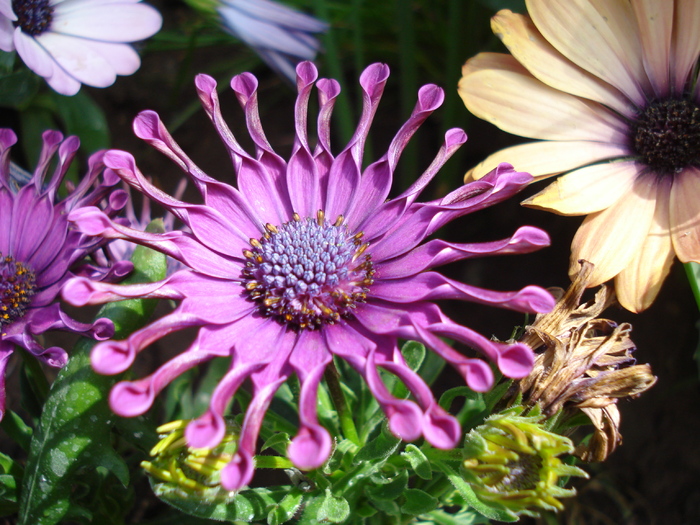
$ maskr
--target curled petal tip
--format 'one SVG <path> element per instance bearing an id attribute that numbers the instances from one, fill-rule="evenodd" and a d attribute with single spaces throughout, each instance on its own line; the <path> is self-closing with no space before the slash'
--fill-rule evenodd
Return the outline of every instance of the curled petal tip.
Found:
<path id="1" fill-rule="evenodd" d="M 95 295 L 96 291 L 91 280 L 81 277 L 76 277 L 68 280 L 64 285 L 61 291 L 62 296 L 65 301 L 74 306 L 84 306 L 90 303 L 90 299 Z"/>
<path id="2" fill-rule="evenodd" d="M 232 89 L 239 97 L 243 97 L 245 99 L 249 98 L 257 90 L 258 84 L 257 78 L 252 74 L 245 72 L 233 77 L 230 84 Z"/>
<path id="3" fill-rule="evenodd" d="M 253 476 L 254 466 L 253 458 L 239 450 L 234 457 L 231 462 L 222 469 L 221 474 L 221 481 L 222 485 L 226 490 L 233 491 L 239 490 L 249 483 Z"/>
<path id="4" fill-rule="evenodd" d="M 110 408 L 117 414 L 123 417 L 135 417 L 143 414 L 151 408 L 154 398 L 154 396 L 149 383 L 144 383 L 120 382 L 113 387 L 110 393 L 109 400 Z"/>
<path id="5" fill-rule="evenodd" d="M 297 79 L 297 83 L 301 83 L 303 85 L 307 85 L 313 83 L 318 77 L 318 71 L 316 67 L 312 62 L 308 61 L 302 61 L 297 65 L 296 69 Z"/>
<path id="6" fill-rule="evenodd" d="M 195 76 L 195 85 L 197 90 L 201 92 L 211 93 L 212 91 L 216 90 L 217 84 L 216 80 L 212 77 L 206 74 L 199 74 Z"/>
<path id="7" fill-rule="evenodd" d="M 417 439 L 421 436 L 422 430 L 421 426 L 422 412 L 416 404 L 410 401 L 405 401 L 386 409 L 389 422 L 389 430 L 396 436 L 405 441 L 413 441 Z"/>
<path id="8" fill-rule="evenodd" d="M 442 104 L 444 100 L 444 90 L 438 86 L 433 84 L 428 84 L 421 87 L 418 92 L 418 106 L 421 111 L 433 111 L 439 108 Z"/>
<path id="9" fill-rule="evenodd" d="M 288 447 L 287 454 L 295 466 L 303 470 L 310 470 L 318 468 L 323 465 L 330 455 L 332 447 L 332 441 L 328 431 L 321 427 L 312 428 L 304 426 L 294 438 Z"/>
<path id="10" fill-rule="evenodd" d="M 195 448 L 213 448 L 219 445 L 225 434 L 226 430 L 226 426 L 222 417 L 208 410 L 205 414 L 189 423 L 185 431 L 185 436 L 189 446 Z"/>
<path id="11" fill-rule="evenodd" d="M 466 142 L 468 138 L 466 133 L 460 128 L 453 128 L 448 130 L 445 134 L 445 143 L 448 149 L 449 148 L 460 146 Z"/>
<path id="12" fill-rule="evenodd" d="M 551 293 L 544 289 L 537 286 L 527 286 L 518 293 L 521 302 L 525 305 L 526 311 L 538 313 L 548 313 L 553 309 L 556 303 L 556 300 Z"/>
<path id="13" fill-rule="evenodd" d="M 116 150 L 110 150 L 105 153 L 103 161 L 106 167 L 115 170 L 126 170 L 132 173 L 135 172 L 136 166 L 135 161 L 132 155 L 124 151 Z M 144 126 L 145 118 L 140 121 Z M 143 112 L 137 119 L 138 120 L 141 115 L 147 112 Z M 135 119 L 134 127 L 136 127 L 136 121 Z M 146 128 L 141 127 L 142 130 Z"/>
<path id="14" fill-rule="evenodd" d="M 440 411 L 433 409 L 425 414 L 425 421 L 423 427 L 423 432 L 426 440 L 435 448 L 448 449 L 454 448 L 459 442 L 462 436 L 461 427 L 458 421 L 453 417 L 445 413 L 439 413 Z"/>
<path id="15" fill-rule="evenodd" d="M 105 375 L 114 375 L 123 372 L 129 368 L 133 362 L 135 354 L 131 346 L 127 342 L 105 341 L 95 346 L 91 354 L 91 363 L 94 370 L 98 373 Z"/>
<path id="16" fill-rule="evenodd" d="M 498 362 L 499 370 L 507 377 L 514 379 L 520 379 L 527 376 L 531 372 L 535 359 L 533 351 L 529 346 L 522 343 L 517 343 L 512 345 L 507 346 L 505 350 L 501 350 Z"/>
<path id="17" fill-rule="evenodd" d="M 463 375 L 468 386 L 476 392 L 486 392 L 493 386 L 494 378 L 492 370 L 486 363 L 479 359 L 472 359 L 467 363 L 459 365 L 459 368 Z"/>
<path id="18" fill-rule="evenodd" d="M 133 125 L 134 133 L 140 138 L 146 140 L 161 137 L 160 128 L 162 125 L 159 115 L 155 111 L 149 110 L 141 111 L 134 120 Z"/>
<path id="19" fill-rule="evenodd" d="M 94 336 L 96 340 L 101 341 L 111 338 L 114 334 L 115 327 L 111 319 L 105 318 L 99 318 L 94 322 L 92 330 Z"/>

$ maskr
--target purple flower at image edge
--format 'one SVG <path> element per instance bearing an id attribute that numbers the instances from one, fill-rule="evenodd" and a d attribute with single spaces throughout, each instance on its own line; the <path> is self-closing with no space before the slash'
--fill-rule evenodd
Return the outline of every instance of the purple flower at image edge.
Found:
<path id="1" fill-rule="evenodd" d="M 373 64 L 360 77 L 364 101 L 360 122 L 349 144 L 335 157 L 330 148 L 330 116 L 341 87 L 335 80 L 318 79 L 315 66 L 307 61 L 297 66 L 296 139 L 288 162 L 274 153 L 259 122 L 256 78 L 247 72 L 234 77 L 230 84 L 244 110 L 256 153 L 253 157 L 243 150 L 222 118 L 215 80 L 202 74 L 194 80 L 202 103 L 230 154 L 237 177 L 237 188 L 212 178 L 200 170 L 171 137 L 155 112 L 143 111 L 133 123 L 136 134 L 173 160 L 190 178 L 203 197 L 203 204 L 184 203 L 151 186 L 129 153 L 112 150 L 105 155 L 105 163 L 126 182 L 164 207 L 184 223 L 189 230 L 152 234 L 120 226 L 95 207 L 77 210 L 68 217 L 81 231 L 111 239 L 128 239 L 172 256 L 187 267 L 156 283 L 118 286 L 76 277 L 63 288 L 63 297 L 73 305 L 96 304 L 133 297 L 179 299 L 177 309 L 123 340 L 98 343 L 91 356 L 94 369 L 106 375 L 127 371 L 140 351 L 165 335 L 189 327 L 199 327 L 192 345 L 146 378 L 117 383 L 110 394 L 111 408 L 121 416 L 137 416 L 149 410 L 157 394 L 184 371 L 222 355 L 231 359 L 230 368 L 212 393 L 209 409 L 185 429 L 190 447 L 216 447 L 224 435 L 226 406 L 246 378 L 252 382 L 253 397 L 244 417 L 236 454 L 220 475 L 224 489 L 238 490 L 253 478 L 256 442 L 265 413 L 278 387 L 294 373 L 300 379 L 299 430 L 287 450 L 291 461 L 302 470 L 320 467 L 331 454 L 333 439 L 319 422 L 316 411 L 319 382 L 334 356 L 345 359 L 363 378 L 386 414 L 391 432 L 407 441 L 423 437 L 436 448 L 453 448 L 462 437 L 458 421 L 439 406 L 425 381 L 407 365 L 399 349 L 399 340 L 419 340 L 456 368 L 471 389 L 484 392 L 494 384 L 492 369 L 480 358 L 463 355 L 443 341 L 443 337 L 464 344 L 492 361 L 505 376 L 518 379 L 529 374 L 535 357 L 527 345 L 494 342 L 448 318 L 433 301 L 440 299 L 464 300 L 525 312 L 547 312 L 555 303 L 550 293 L 530 285 L 517 292 L 495 292 L 460 283 L 430 269 L 440 265 L 472 257 L 533 251 L 549 244 L 547 234 L 533 227 L 521 227 L 511 238 L 485 243 L 450 243 L 438 239 L 422 241 L 453 219 L 502 201 L 526 186 L 532 178 L 503 163 L 483 179 L 462 186 L 441 199 L 418 203 L 419 194 L 467 137 L 461 129 L 448 130 L 437 157 L 415 183 L 398 197 L 388 200 L 393 174 L 402 150 L 416 130 L 443 101 L 445 93 L 434 84 L 421 87 L 414 112 L 394 138 L 385 155 L 362 170 L 364 144 L 390 71 L 385 64 Z M 307 134 L 307 107 L 314 84 L 319 95 L 318 142 L 312 151 Z M 378 367 L 392 373 L 405 383 L 416 401 L 393 397 L 380 378 Z"/>
<path id="2" fill-rule="evenodd" d="M 114 328 L 110 319 L 100 319 L 88 324 L 77 322 L 62 311 L 58 298 L 60 289 L 69 278 L 79 274 L 94 279 L 113 279 L 122 277 L 133 268 L 130 262 L 117 262 L 109 268 L 82 263 L 84 257 L 106 243 L 103 239 L 89 237 L 74 228 L 67 218 L 69 212 L 106 201 L 105 214 L 112 215 L 125 205 L 126 192 L 110 188 L 120 180 L 113 176 L 104 181 L 97 182 L 104 168 L 102 163 L 103 151 L 90 156 L 88 171 L 79 185 L 62 200 L 57 200 L 57 191 L 80 144 L 76 136 L 65 138 L 57 130 L 43 133 L 43 147 L 37 167 L 27 182 L 21 186 L 13 176 L 17 170 L 10 164 L 10 148 L 18 141 L 15 133 L 8 129 L 0 129 L 0 420 L 5 412 L 5 375 L 9 359 L 16 347 L 20 347 L 51 367 L 62 367 L 68 359 L 66 351 L 58 346 L 45 347 L 35 338 L 50 330 L 71 331 L 102 340 L 113 336 Z M 50 167 L 55 161 L 55 169 L 49 180 L 44 182 Z"/>
<path id="3" fill-rule="evenodd" d="M 27 67 L 40 76 L 58 93 L 71 96 L 79 91 L 81 84 L 102 88 L 110 86 L 115 82 L 117 75 L 131 75 L 140 68 L 140 56 L 129 43 L 147 39 L 160 30 L 163 18 L 156 9 L 137 0 L 115 0 L 111 2 L 89 2 L 81 0 L 0 0 L 0 50 L 8 52 L 16 51 Z"/>

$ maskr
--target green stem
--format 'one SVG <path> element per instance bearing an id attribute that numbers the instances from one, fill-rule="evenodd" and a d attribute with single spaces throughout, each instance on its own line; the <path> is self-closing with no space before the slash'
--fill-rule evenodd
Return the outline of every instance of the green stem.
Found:
<path id="1" fill-rule="evenodd" d="M 40 403 L 41 407 L 46 400 L 50 386 L 45 374 L 37 360 L 27 352 L 19 352 L 22 357 L 25 368 L 26 375 L 28 379 L 33 392 Z"/>
<path id="2" fill-rule="evenodd" d="M 700 309 L 700 286 L 698 282 L 700 278 L 700 264 L 694 262 L 690 262 L 684 264 L 685 271 L 698 308 Z"/>
<path id="3" fill-rule="evenodd" d="M 345 436 L 359 447 L 362 443 L 359 438 L 349 405 L 340 385 L 339 374 L 333 362 L 327 367 L 324 375 L 329 391 L 333 403 L 338 415 L 342 430 Z"/>
<path id="4" fill-rule="evenodd" d="M 256 455 L 255 458 L 255 464 L 256 468 L 277 469 L 287 469 L 295 467 L 288 458 L 278 456 L 260 455 Z"/>

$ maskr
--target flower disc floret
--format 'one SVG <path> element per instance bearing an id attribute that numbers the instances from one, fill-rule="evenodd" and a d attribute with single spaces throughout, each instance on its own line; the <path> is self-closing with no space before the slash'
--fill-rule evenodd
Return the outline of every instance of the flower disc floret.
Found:
<path id="1" fill-rule="evenodd" d="M 351 235 L 341 215 L 332 225 L 326 222 L 323 212 L 319 211 L 316 218 L 302 219 L 297 213 L 291 221 L 278 228 L 270 224 L 266 225 L 266 232 L 261 239 L 251 239 L 251 250 L 243 250 L 247 260 L 243 275 L 243 283 L 251 298 L 256 301 L 262 314 L 273 317 L 281 323 L 301 329 L 314 329 L 325 323 L 334 323 L 342 317 L 348 317 L 358 302 L 364 302 L 374 273 L 370 255 L 362 255 L 368 245 L 361 243 L 362 233 Z"/>
<path id="2" fill-rule="evenodd" d="M 278 388 L 293 374 L 299 378 L 299 428 L 286 453 L 297 468 L 312 469 L 322 466 L 332 452 L 333 440 L 316 413 L 320 380 L 334 357 L 344 359 L 361 375 L 386 414 L 390 431 L 407 441 L 423 437 L 436 448 L 452 448 L 462 437 L 459 423 L 439 406 L 426 382 L 408 366 L 399 349 L 399 339 L 420 340 L 457 369 L 471 389 L 487 391 L 495 380 L 490 366 L 478 356 L 491 360 L 506 377 L 524 377 L 531 369 L 535 357 L 526 345 L 497 343 L 447 318 L 435 303 L 437 299 L 462 300 L 531 312 L 547 311 L 555 304 L 549 292 L 531 285 L 515 292 L 496 292 L 459 283 L 430 270 L 436 266 L 471 257 L 531 251 L 549 243 L 546 233 L 524 226 L 510 238 L 483 244 L 448 243 L 438 239 L 422 242 L 453 219 L 495 203 L 519 191 L 531 178 L 503 163 L 482 181 L 462 186 L 439 200 L 417 202 L 422 190 L 467 137 L 461 129 L 448 130 L 435 160 L 412 186 L 394 199 L 388 199 L 397 159 L 415 131 L 443 101 L 443 90 L 431 84 L 420 89 L 415 109 L 381 158 L 363 167 L 364 144 L 389 74 L 384 64 L 373 64 L 360 75 L 364 109 L 351 142 L 336 156 L 330 148 L 330 116 L 340 90 L 337 81 L 318 78 L 314 64 L 306 62 L 297 66 L 296 137 L 290 159 L 284 160 L 272 149 L 263 131 L 257 105 L 257 79 L 247 72 L 237 76 L 230 83 L 243 109 L 256 152 L 252 155 L 243 149 L 223 119 L 215 80 L 200 74 L 195 81 L 202 104 L 231 157 L 237 181 L 236 187 L 207 176 L 177 145 L 155 112 L 144 111 L 134 120 L 136 134 L 165 154 L 187 173 L 201 195 L 202 204 L 185 203 L 155 188 L 137 167 L 134 158 L 124 151 L 109 151 L 104 162 L 127 183 L 161 205 L 184 223 L 185 229 L 157 235 L 134 230 L 109 219 L 97 209 L 81 210 L 68 216 L 80 230 L 109 238 L 128 239 L 160 251 L 181 262 L 183 269 L 156 283 L 118 286 L 77 278 L 66 284 L 62 295 L 73 304 L 96 304 L 127 297 L 169 298 L 180 302 L 174 311 L 121 341 L 106 341 L 95 346 L 91 358 L 94 370 L 111 375 L 127 370 L 140 352 L 165 335 L 191 326 L 199 329 L 191 346 L 146 378 L 118 383 L 109 394 L 113 411 L 127 417 L 145 413 L 161 390 L 186 370 L 217 357 L 230 357 L 230 368 L 213 391 L 208 411 L 189 423 L 184 434 L 190 448 L 215 448 L 226 435 L 226 410 L 241 384 L 250 380 L 253 397 L 245 413 L 233 459 L 220 471 L 223 488 L 236 491 L 251 481 L 255 464 L 254 455 L 264 414 Z M 319 94 L 318 143 L 312 149 L 307 131 L 309 98 L 315 86 Z M 401 379 L 414 398 L 395 398 L 381 379 L 380 367 Z M 464 354 L 445 343 L 445 338 L 467 346 Z"/>
<path id="3" fill-rule="evenodd" d="M 12 8 L 18 19 L 12 24 L 16 27 L 20 27 L 23 32 L 33 36 L 41 34 L 50 28 L 53 17 L 53 8 L 50 4 L 49 0 L 12 0 Z"/>
<path id="4" fill-rule="evenodd" d="M 33 272 L 22 263 L 16 261 L 10 256 L 3 257 L 0 253 L 0 333 L 2 333 L 4 326 L 10 324 L 23 316 L 36 290 L 35 276 Z"/>
<path id="5" fill-rule="evenodd" d="M 682 172 L 685 167 L 693 165 L 697 166 L 700 159 L 700 108 L 695 102 L 685 99 L 662 99 L 648 104 L 644 109 L 640 111 L 633 125 L 630 133 L 634 141 L 634 149 L 645 164 L 661 175 L 669 175 Z"/>

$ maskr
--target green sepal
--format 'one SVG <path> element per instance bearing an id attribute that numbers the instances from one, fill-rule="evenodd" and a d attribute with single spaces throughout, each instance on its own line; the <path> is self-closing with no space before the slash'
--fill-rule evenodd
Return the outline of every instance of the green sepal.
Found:
<path id="1" fill-rule="evenodd" d="M 405 514 L 414 515 L 422 515 L 434 510 L 438 507 L 439 501 L 433 496 L 421 490 L 413 488 L 409 488 L 404 491 L 404 502 L 401 506 L 401 512 Z"/>
<path id="2" fill-rule="evenodd" d="M 293 488 L 289 492 L 280 502 L 269 511 L 267 518 L 268 525 L 280 525 L 292 519 L 300 508 L 304 499 L 304 492 L 297 488 Z"/>
<path id="3" fill-rule="evenodd" d="M 278 452 L 284 454 L 286 453 L 286 449 L 289 444 L 290 440 L 289 434 L 282 432 L 273 434 L 269 439 L 267 439 L 264 443 L 260 450 L 262 452 L 270 448 L 272 448 Z"/>
<path id="4" fill-rule="evenodd" d="M 495 507 L 482 502 L 476 495 L 468 483 L 452 468 L 447 464 L 441 461 L 433 461 L 434 465 L 443 472 L 455 488 L 468 504 L 472 508 L 487 518 L 494 520 L 505 522 L 514 522 L 519 520 L 518 516 L 509 510 L 502 507 Z"/>
<path id="5" fill-rule="evenodd" d="M 399 498 L 407 488 L 409 479 L 408 470 L 402 469 L 391 479 L 382 480 L 382 484 L 376 483 L 377 476 L 374 476 L 375 484 L 371 485 L 368 484 L 365 490 L 366 493 L 369 498 L 374 501 L 378 500 L 389 501 Z"/>
<path id="6" fill-rule="evenodd" d="M 342 523 L 347 519 L 350 514 L 350 507 L 348 501 L 341 496 L 337 496 L 332 493 L 330 488 L 326 488 L 325 497 L 318 510 L 316 518 L 320 522 Z"/>
<path id="7" fill-rule="evenodd" d="M 429 480 L 432 479 L 432 471 L 429 460 L 421 450 L 414 445 L 409 443 L 401 454 L 403 457 L 407 459 L 417 476 L 425 480 Z"/>

